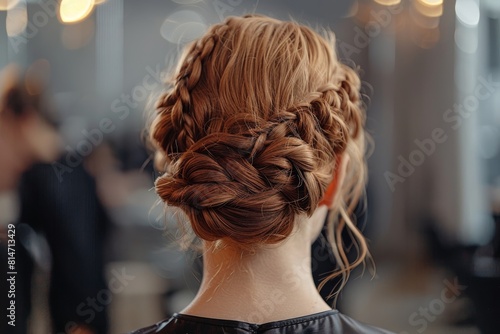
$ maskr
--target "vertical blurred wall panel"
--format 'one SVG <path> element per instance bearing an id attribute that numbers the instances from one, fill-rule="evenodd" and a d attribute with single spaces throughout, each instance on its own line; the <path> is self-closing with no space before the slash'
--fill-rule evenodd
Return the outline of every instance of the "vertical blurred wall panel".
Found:
<path id="1" fill-rule="evenodd" d="M 418 156 L 423 157 L 423 163 L 413 164 L 414 170 L 405 177 L 404 183 L 398 183 L 393 195 L 394 206 L 393 215 L 393 225 L 403 225 L 406 233 L 400 236 L 394 236 L 393 240 L 399 243 L 398 249 L 411 253 L 414 249 L 406 247 L 405 242 L 409 241 L 409 245 L 419 247 L 412 242 L 429 220 L 448 242 L 456 242 L 460 219 L 458 192 L 461 186 L 457 172 L 458 168 L 458 155 L 460 150 L 457 133 L 449 130 L 443 120 L 443 114 L 447 109 L 452 108 L 455 101 L 454 88 L 454 46 L 453 42 L 454 28 L 454 14 L 453 5 L 449 1 L 444 4 L 443 16 L 439 20 L 439 42 L 429 49 L 421 48 L 414 43 L 411 34 L 416 24 L 408 17 L 410 24 L 402 26 L 397 32 L 398 45 L 396 58 L 394 104 L 395 102 L 393 170 L 398 170 L 402 164 L 402 159 L 409 161 Z M 443 143 L 435 143 L 435 151 L 427 155 L 415 142 L 430 140 L 435 129 L 443 129 L 447 138 Z"/>
<path id="2" fill-rule="evenodd" d="M 123 44 L 124 40 L 123 31 L 123 0 L 108 0 L 96 8 L 96 88 L 99 95 L 109 96 L 118 95 L 123 89 L 123 75 L 124 71 L 123 62 L 124 53 Z"/>
<path id="3" fill-rule="evenodd" d="M 8 53 L 7 45 L 8 47 L 8 41 L 6 32 L 6 28 L 5 24 L 0 24 L 0 69 L 4 67 L 7 63 Z M 0 23 L 5 23 L 6 19 L 6 12 L 4 11 L 0 11 Z"/>
<path id="4" fill-rule="evenodd" d="M 401 235 L 391 235 L 389 243 L 395 243 L 399 249 L 406 249 L 405 242 L 410 239 L 429 222 L 439 233 L 446 244 L 483 244 L 488 241 L 491 231 L 491 222 L 487 205 L 486 190 L 484 186 L 484 170 L 478 155 L 478 111 L 472 112 L 470 117 L 462 119 L 460 126 L 455 127 L 448 117 L 457 104 L 462 104 L 467 97 L 471 95 L 479 82 L 480 74 L 477 70 L 477 63 L 481 57 L 480 53 L 463 58 L 455 46 L 455 1 L 445 1 L 439 28 L 440 35 L 438 44 L 429 49 L 421 49 L 408 44 L 409 31 L 401 29 L 397 32 L 398 40 L 395 74 L 396 81 L 395 92 L 394 146 L 392 170 L 396 170 L 401 164 L 400 157 L 409 161 L 412 153 L 416 158 L 418 150 L 423 153 L 424 161 L 418 165 L 414 165 L 414 169 L 403 183 L 398 183 L 393 194 L 394 204 L 392 226 L 401 232 L 406 231 Z M 433 130 L 441 133 L 442 143 L 434 142 L 435 148 L 431 154 L 424 152 L 417 144 L 432 138 Z"/>
<path id="5" fill-rule="evenodd" d="M 491 240 L 493 229 L 493 223 L 490 202 L 488 197 L 485 159 L 481 155 L 481 116 L 488 113 L 486 105 L 490 101 L 494 101 L 499 92 L 498 88 L 487 98 L 483 101 L 477 98 L 478 95 L 476 89 L 479 85 L 484 86 L 484 82 L 493 74 L 488 70 L 487 59 L 488 49 L 493 46 L 488 43 L 480 43 L 479 26 L 485 26 L 488 22 L 487 17 L 477 17 L 478 21 L 465 25 L 458 16 L 466 9 L 470 20 L 474 18 L 474 8 L 477 8 L 477 15 L 480 15 L 479 8 L 479 0 L 457 0 L 456 8 L 455 33 L 455 73 L 454 77 L 455 85 L 456 103 L 460 103 L 470 110 L 468 118 L 464 117 L 462 125 L 458 129 L 458 144 L 460 148 L 458 160 L 458 167 L 460 188 L 457 190 L 460 197 L 459 214 L 460 212 L 458 238 L 463 244 L 484 244 Z M 479 101 L 478 105 L 469 107 L 471 101 Z M 487 92 L 495 87 L 482 87 Z M 473 7 L 459 8 L 465 4 Z M 491 145 L 491 143 L 483 143 L 483 145 Z"/>

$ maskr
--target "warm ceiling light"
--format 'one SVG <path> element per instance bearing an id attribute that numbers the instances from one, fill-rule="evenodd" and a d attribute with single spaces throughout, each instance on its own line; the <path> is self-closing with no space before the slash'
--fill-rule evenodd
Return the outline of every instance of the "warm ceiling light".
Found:
<path id="1" fill-rule="evenodd" d="M 441 6 L 443 4 L 443 0 L 417 0 L 424 5 L 431 6 Z"/>
<path id="2" fill-rule="evenodd" d="M 402 1 L 400 0 L 373 0 L 377 3 L 382 5 L 391 6 L 397 5 Z"/>
<path id="3" fill-rule="evenodd" d="M 95 4 L 95 0 L 62 0 L 60 6 L 59 16 L 61 21 L 64 23 L 75 23 L 81 21 L 87 17 L 91 13 L 93 9 Z"/>
<path id="4" fill-rule="evenodd" d="M 0 10 L 9 10 L 14 7 L 18 4 L 20 0 L 0 0 Z"/>
<path id="5" fill-rule="evenodd" d="M 430 17 L 439 17 L 442 15 L 443 11 L 443 0 L 417 0 L 413 3 L 413 7 L 417 10 L 423 15 Z"/>
<path id="6" fill-rule="evenodd" d="M 19 6 L 12 9 L 7 12 L 6 23 L 6 32 L 9 37 L 13 37 L 19 35 L 24 32 L 27 26 L 28 20 L 28 16 L 26 6 Z"/>

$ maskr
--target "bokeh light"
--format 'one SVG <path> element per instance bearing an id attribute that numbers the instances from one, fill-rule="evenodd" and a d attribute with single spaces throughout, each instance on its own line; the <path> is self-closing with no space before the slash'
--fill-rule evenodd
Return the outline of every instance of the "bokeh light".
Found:
<path id="1" fill-rule="evenodd" d="M 18 4 L 20 0 L 0 0 L 0 10 L 9 10 L 13 8 Z"/>
<path id="2" fill-rule="evenodd" d="M 480 17 L 480 12 L 478 4 L 472 0 L 457 0 L 455 6 L 455 11 L 457 19 L 463 24 L 470 27 L 473 27 L 478 25 Z"/>
<path id="3" fill-rule="evenodd" d="M 442 0 L 415 0 L 413 3 L 413 7 L 423 15 L 425 16 L 432 17 L 439 17 L 442 15 L 443 11 L 443 4 Z"/>
<path id="4" fill-rule="evenodd" d="M 400 0 L 373 0 L 377 3 L 382 5 L 389 6 L 397 5 L 402 1 Z"/>
<path id="5" fill-rule="evenodd" d="M 19 35 L 24 32 L 27 26 L 28 21 L 28 17 L 27 10 L 25 5 L 20 5 L 11 9 L 7 12 L 6 23 L 6 31 L 8 36 L 11 37 Z"/>
<path id="6" fill-rule="evenodd" d="M 62 0 L 60 6 L 59 16 L 61 21 L 64 23 L 75 23 L 85 19 L 88 15 L 89 16 L 93 9 L 95 4 L 95 0 Z"/>
<path id="7" fill-rule="evenodd" d="M 203 17 L 195 11 L 189 10 L 182 10 L 175 12 L 168 16 L 163 23 L 160 30 L 162 37 L 168 41 L 175 44 L 182 44 L 190 42 L 203 34 L 207 29 L 207 25 Z"/>
<path id="8" fill-rule="evenodd" d="M 424 5 L 431 6 L 439 6 L 443 4 L 443 0 L 417 0 Z"/>

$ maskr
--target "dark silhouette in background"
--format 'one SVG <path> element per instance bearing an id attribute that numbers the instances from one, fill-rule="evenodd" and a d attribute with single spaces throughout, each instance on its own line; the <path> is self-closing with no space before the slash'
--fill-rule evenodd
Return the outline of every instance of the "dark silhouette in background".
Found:
<path id="1" fill-rule="evenodd" d="M 49 163 L 56 159 L 60 152 L 60 140 L 57 132 L 58 120 L 46 98 L 43 82 L 31 74 L 44 69 L 44 62 L 32 65 L 25 73 L 15 66 L 6 67 L 0 78 L 0 195 L 11 198 L 19 204 L 19 212 L 13 204 L 4 205 L 0 214 L 0 256 L 2 272 L 0 278 L 2 320 L 0 324 L 0 333 L 23 334 L 28 332 L 33 296 L 45 288 L 32 282 L 36 263 L 35 259 L 40 260 L 40 234 L 47 239 L 52 259 L 41 259 L 52 263 L 50 278 L 50 311 L 54 333 L 87 333 L 106 333 L 108 328 L 107 321 L 107 302 L 99 303 L 98 297 L 109 296 L 104 278 L 103 246 L 108 220 L 97 194 L 95 182 L 80 163 L 60 181 L 57 174 Z M 7 279 L 7 272 L 15 271 L 15 299 L 8 296 L 7 292 L 11 286 Z M 7 323 L 6 309 L 15 300 L 15 327 Z M 15 232 L 15 247 L 8 248 L 8 229 Z M 8 267 L 9 254 L 14 254 L 15 262 L 13 269 Z"/>
<path id="2" fill-rule="evenodd" d="M 95 182 L 82 166 L 75 167 L 70 174 L 66 174 L 63 181 L 60 183 L 51 165 L 37 165 L 25 174 L 22 180 L 20 191 L 21 197 L 21 211 L 20 222 L 28 224 L 46 237 L 52 254 L 52 262 L 49 298 L 54 331 L 56 333 L 70 333 L 72 327 L 79 325 L 90 328 L 94 333 L 106 333 L 108 328 L 107 319 L 107 303 L 102 303 L 101 291 L 106 289 L 104 274 L 103 246 L 108 225 L 108 218 L 97 196 Z"/>

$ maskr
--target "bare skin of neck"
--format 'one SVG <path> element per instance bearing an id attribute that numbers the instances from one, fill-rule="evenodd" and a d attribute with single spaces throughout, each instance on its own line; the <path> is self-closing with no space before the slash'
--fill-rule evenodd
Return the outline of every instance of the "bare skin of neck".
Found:
<path id="1" fill-rule="evenodd" d="M 253 252 L 243 251 L 234 246 L 227 245 L 221 246 L 214 242 L 204 244 L 204 277 L 197 295 L 190 305 L 180 313 L 210 318 L 234 320 L 252 323 L 262 323 L 287 319 L 331 310 L 330 306 L 324 302 L 317 290 L 313 280 L 311 268 L 311 244 L 319 234 L 327 212 L 326 206 L 320 206 L 311 218 L 303 217 L 297 220 L 295 232 L 279 245 L 269 245 L 258 249 Z"/>

